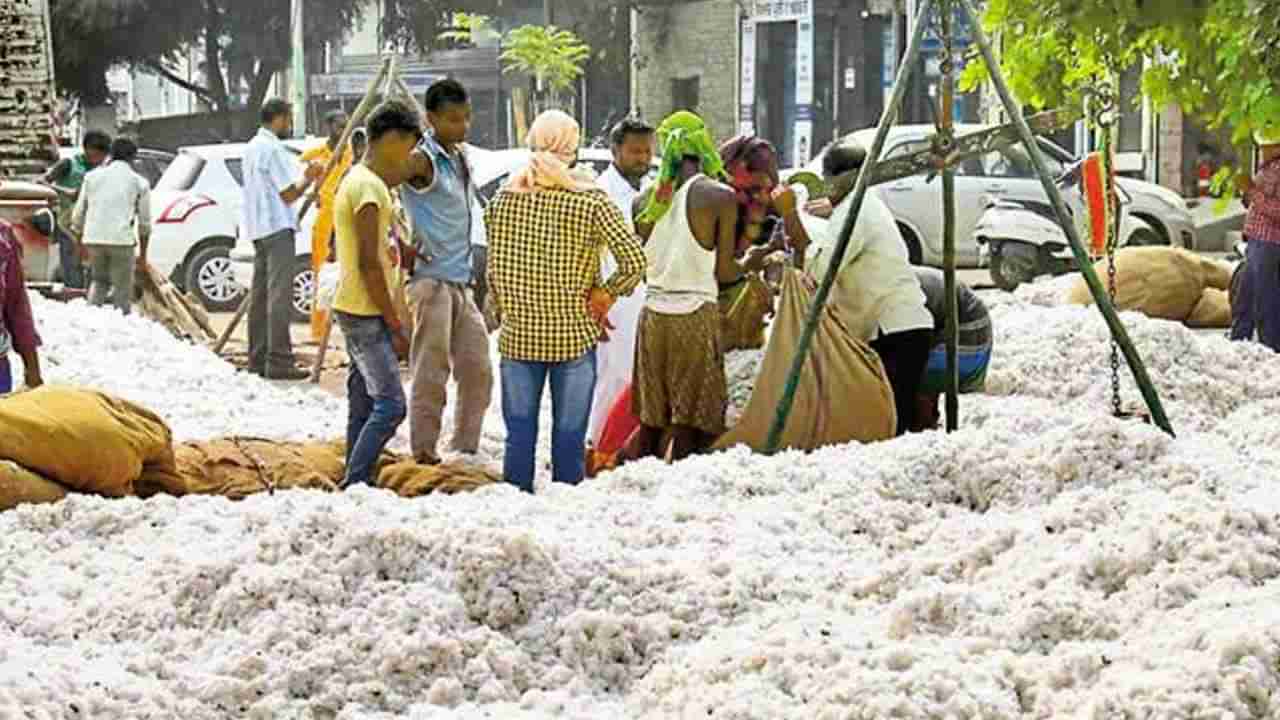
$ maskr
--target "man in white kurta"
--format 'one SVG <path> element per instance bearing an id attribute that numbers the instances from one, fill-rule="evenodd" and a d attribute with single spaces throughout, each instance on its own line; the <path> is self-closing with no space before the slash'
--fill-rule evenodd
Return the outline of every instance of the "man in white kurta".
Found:
<path id="1" fill-rule="evenodd" d="M 597 444 L 609 413 L 617 399 L 632 381 L 636 332 L 646 292 L 643 284 L 630 295 L 618 298 L 607 316 L 613 329 L 609 331 L 609 340 L 600 344 L 597 350 L 597 379 L 587 436 L 593 445 Z M 628 119 L 617 126 L 612 135 L 613 164 L 599 177 L 598 182 L 622 212 L 629 226 L 633 228 L 633 202 L 642 190 L 642 183 L 650 171 L 653 155 L 654 129 L 640 121 Z M 610 277 L 616 268 L 616 261 L 606 251 L 601 257 L 602 277 Z"/>

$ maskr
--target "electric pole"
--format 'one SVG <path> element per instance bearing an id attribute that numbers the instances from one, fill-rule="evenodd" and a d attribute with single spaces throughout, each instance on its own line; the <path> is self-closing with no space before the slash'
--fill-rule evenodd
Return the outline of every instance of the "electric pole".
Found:
<path id="1" fill-rule="evenodd" d="M 292 105 L 294 136 L 305 137 L 307 133 L 308 92 L 304 48 L 304 21 L 303 0 L 291 0 L 291 94 L 290 101 Z"/>

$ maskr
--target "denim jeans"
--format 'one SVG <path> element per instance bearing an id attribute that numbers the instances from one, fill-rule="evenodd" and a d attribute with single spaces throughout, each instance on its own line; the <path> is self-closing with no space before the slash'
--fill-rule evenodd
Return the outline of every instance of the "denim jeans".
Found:
<path id="1" fill-rule="evenodd" d="M 399 360 L 393 348 L 391 333 L 381 317 L 361 317 L 334 311 L 334 316 L 343 334 L 350 359 L 348 386 L 349 414 L 347 432 L 346 472 L 343 489 L 359 484 L 377 485 L 373 475 L 380 455 L 406 417 L 407 409 L 406 398 L 399 374 Z"/>
<path id="2" fill-rule="evenodd" d="M 529 494 L 534 492 L 535 452 L 539 430 L 539 414 L 544 387 L 550 381 L 553 412 L 552 441 L 553 481 L 575 485 L 581 482 L 585 473 L 585 442 L 596 378 L 596 352 L 594 348 L 577 359 L 558 363 L 533 362 L 502 359 L 500 369 L 502 388 L 502 407 L 507 433 L 504 462 L 504 479 Z"/>
<path id="3" fill-rule="evenodd" d="M 1248 269 L 1254 309 L 1253 318 L 1260 342 L 1274 351 L 1280 352 L 1280 243 L 1265 242 L 1258 240 L 1250 240 L 1248 244 Z"/>
<path id="4" fill-rule="evenodd" d="M 8 356 L 0 353 L 0 395 L 4 395 L 10 393 L 13 388 L 13 382 L 11 364 Z"/>
<path id="5" fill-rule="evenodd" d="M 62 227 L 58 226 L 55 230 L 56 240 L 59 246 L 59 260 L 63 283 L 66 287 L 76 289 L 85 289 L 86 285 L 82 263 L 77 246 L 77 241 Z"/>
<path id="6" fill-rule="evenodd" d="M 1247 258 L 1242 268 L 1238 268 L 1233 274 L 1231 286 L 1231 301 L 1232 323 L 1230 337 L 1232 341 L 1253 341 L 1256 328 L 1254 302 L 1252 273 Z M 1246 239 L 1246 259 L 1253 242 Z"/>

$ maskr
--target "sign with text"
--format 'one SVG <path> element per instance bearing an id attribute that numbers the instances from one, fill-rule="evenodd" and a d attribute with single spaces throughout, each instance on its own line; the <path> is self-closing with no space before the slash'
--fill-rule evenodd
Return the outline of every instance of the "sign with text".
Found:
<path id="1" fill-rule="evenodd" d="M 794 21 L 812 17 L 812 0 L 755 0 L 747 3 L 749 19 L 756 22 Z"/>
<path id="2" fill-rule="evenodd" d="M 336 73 L 334 74 L 317 74 L 310 77 L 310 92 L 314 95 L 341 96 L 363 96 L 368 89 L 369 85 L 376 77 L 375 73 Z M 419 74 L 401 74 L 400 77 L 411 92 L 416 95 L 424 93 L 434 82 L 444 79 L 444 75 Z"/>

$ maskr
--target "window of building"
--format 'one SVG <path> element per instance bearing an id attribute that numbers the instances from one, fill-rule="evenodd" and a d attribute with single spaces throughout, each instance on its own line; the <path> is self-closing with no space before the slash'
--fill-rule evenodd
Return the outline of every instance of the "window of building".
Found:
<path id="1" fill-rule="evenodd" d="M 673 111 L 696 111 L 699 105 L 700 89 L 700 76 L 695 76 L 688 78 L 680 78 L 672 80 L 672 93 Z"/>

